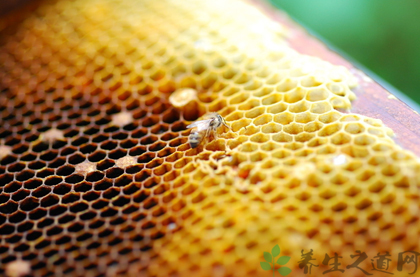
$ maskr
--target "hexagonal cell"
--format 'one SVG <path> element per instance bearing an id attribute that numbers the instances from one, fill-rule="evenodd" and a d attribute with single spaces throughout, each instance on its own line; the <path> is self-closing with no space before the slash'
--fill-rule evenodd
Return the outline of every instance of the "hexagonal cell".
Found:
<path id="1" fill-rule="evenodd" d="M 263 98 L 262 99 L 262 105 L 267 106 L 276 104 L 283 101 L 283 95 L 279 94 L 272 94 L 267 96 Z"/>
<path id="2" fill-rule="evenodd" d="M 284 101 L 287 103 L 292 104 L 300 101 L 304 99 L 307 93 L 307 91 L 306 90 L 299 87 L 298 87 L 284 94 Z"/>
<path id="3" fill-rule="evenodd" d="M 249 111 L 245 113 L 245 117 L 248 118 L 255 118 L 264 114 L 265 112 L 265 108 L 263 107 L 258 107 L 253 109 L 252 109 Z"/>
<path id="4" fill-rule="evenodd" d="M 293 135 L 299 134 L 299 133 L 303 132 L 303 126 L 302 124 L 292 123 L 283 127 L 283 132 Z"/>
<path id="5" fill-rule="evenodd" d="M 22 170 L 22 171 L 16 174 L 15 177 L 17 181 L 26 181 L 34 177 L 35 175 L 35 171 L 31 170 Z"/>
<path id="6" fill-rule="evenodd" d="M 7 193 L 12 193 L 18 190 L 22 187 L 22 183 L 21 182 L 13 181 L 4 186 L 3 191 Z"/>
<path id="7" fill-rule="evenodd" d="M 312 140 L 315 136 L 315 134 L 302 133 L 295 135 L 295 141 L 300 142 L 306 142 Z"/>
<path id="8" fill-rule="evenodd" d="M 292 142 L 294 137 L 288 134 L 283 132 L 281 132 L 274 135 L 272 135 L 272 139 L 277 142 L 283 143 L 288 142 Z"/>
<path id="9" fill-rule="evenodd" d="M 297 87 L 298 83 L 299 82 L 295 79 L 292 79 L 288 78 L 284 80 L 276 87 L 276 91 L 281 92 L 286 92 L 291 90 Z"/>
<path id="10" fill-rule="evenodd" d="M 277 114 L 281 113 L 287 110 L 288 109 L 288 105 L 284 103 L 279 103 L 268 107 L 267 110 L 268 113 Z"/>
<path id="11" fill-rule="evenodd" d="M 267 124 L 271 122 L 272 122 L 272 116 L 267 114 L 262 114 L 264 115 L 259 116 L 253 120 L 253 124 L 256 126 Z"/>
<path id="12" fill-rule="evenodd" d="M 241 129 L 244 128 L 245 128 L 251 124 L 252 120 L 250 119 L 242 119 L 238 121 L 237 121 L 230 125 L 232 129 L 232 131 L 237 132 Z"/>
<path id="13" fill-rule="evenodd" d="M 390 164 L 386 164 L 388 165 L 383 166 L 381 172 L 384 176 L 391 177 L 396 175 L 401 172 L 401 168 L 399 166 Z"/>
<path id="14" fill-rule="evenodd" d="M 356 137 L 355 135 L 354 142 L 355 144 L 363 146 L 372 144 L 373 143 L 377 140 L 372 136 L 366 135 L 357 135 Z"/>
<path id="15" fill-rule="evenodd" d="M 313 152 L 314 154 L 314 150 L 310 149 L 302 149 L 300 150 L 295 152 L 295 156 L 298 157 L 307 157 L 311 155 Z"/>
<path id="16" fill-rule="evenodd" d="M 308 111 L 311 106 L 309 103 L 304 100 L 300 101 L 290 105 L 288 109 L 290 112 L 295 113 L 301 113 L 307 111 Z"/>
<path id="17" fill-rule="evenodd" d="M 277 133 L 281 131 L 282 129 L 282 125 L 271 122 L 267 124 L 262 126 L 261 130 L 262 132 L 267 134 L 268 133 Z"/>
<path id="18" fill-rule="evenodd" d="M 310 108 L 310 112 L 312 113 L 319 114 L 323 114 L 328 112 L 332 110 L 333 108 L 331 104 L 328 102 L 324 101 L 322 102 L 317 102 L 312 104 Z"/>
<path id="19" fill-rule="evenodd" d="M 250 137 L 250 139 L 251 142 L 259 143 L 263 143 L 269 141 L 270 137 L 269 135 L 263 134 L 256 134 Z"/>
<path id="20" fill-rule="evenodd" d="M 343 145 L 349 143 L 351 140 L 351 136 L 342 132 L 338 132 L 340 133 L 336 133 L 331 137 L 330 142 L 336 145 Z"/>
<path id="21" fill-rule="evenodd" d="M 40 198 L 44 196 L 45 196 L 51 192 L 51 188 L 50 188 L 46 186 L 42 186 L 32 191 L 32 196 L 34 196 L 38 198 Z"/>
<path id="22" fill-rule="evenodd" d="M 349 123 L 345 125 L 344 130 L 349 133 L 352 134 L 356 134 L 363 133 L 365 131 L 365 127 L 360 123 Z"/>
<path id="23" fill-rule="evenodd" d="M 294 115 L 288 112 L 284 112 L 284 113 L 277 114 L 274 118 L 274 121 L 283 125 L 286 125 L 294 121 Z"/>
<path id="24" fill-rule="evenodd" d="M 327 99 L 330 95 L 330 94 L 327 89 L 324 88 L 324 87 L 321 87 L 317 88 L 309 89 L 306 98 L 306 100 L 313 102 L 322 101 Z"/>
<path id="25" fill-rule="evenodd" d="M 258 149 L 258 145 L 254 143 L 247 143 L 249 142 L 245 143 L 240 146 L 241 152 L 252 152 L 257 150 Z"/>
<path id="26" fill-rule="evenodd" d="M 259 151 L 255 153 L 253 153 L 250 157 L 250 161 L 253 162 L 259 162 L 265 159 L 268 155 L 266 153 Z"/>
<path id="27" fill-rule="evenodd" d="M 41 199 L 41 207 L 48 207 L 53 206 L 59 203 L 60 202 L 60 198 L 58 196 L 54 195 L 49 195 Z"/>
<path id="28" fill-rule="evenodd" d="M 334 124 L 329 124 L 324 126 L 319 132 L 318 135 L 322 137 L 325 137 L 330 136 L 340 131 L 342 127 L 341 124 L 337 123 L 332 123 Z"/>
<path id="29" fill-rule="evenodd" d="M 290 157 L 292 154 L 293 153 L 289 150 L 283 149 L 279 149 L 277 150 L 272 153 L 272 157 L 279 159 L 284 159 Z"/>

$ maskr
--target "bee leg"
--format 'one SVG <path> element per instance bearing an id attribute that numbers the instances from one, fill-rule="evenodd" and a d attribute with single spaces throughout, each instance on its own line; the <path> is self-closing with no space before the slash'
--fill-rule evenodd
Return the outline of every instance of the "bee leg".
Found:
<path id="1" fill-rule="evenodd" d="M 232 130 L 232 128 L 226 124 L 226 123 L 223 119 L 222 124 L 230 130 Z"/>
<path id="2" fill-rule="evenodd" d="M 207 129 L 205 134 L 205 138 L 207 142 L 210 140 L 210 135 L 212 132 L 213 134 L 212 129 L 208 128 L 210 129 Z"/>
<path id="3" fill-rule="evenodd" d="M 217 129 L 213 128 L 210 130 L 208 131 L 211 132 L 212 135 L 214 140 L 216 140 L 218 138 Z"/>

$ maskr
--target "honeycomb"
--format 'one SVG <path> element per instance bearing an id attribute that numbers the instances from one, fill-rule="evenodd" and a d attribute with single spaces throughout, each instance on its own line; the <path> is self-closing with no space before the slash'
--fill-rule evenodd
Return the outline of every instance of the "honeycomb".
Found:
<path id="1" fill-rule="evenodd" d="M 313 275 L 318 276 L 332 267 L 321 264 L 325 255 L 340 254 L 343 272 L 333 271 L 327 276 L 366 276 L 359 268 L 344 268 L 355 261 L 350 256 L 360 250 L 370 257 L 359 266 L 369 271 L 372 257 L 388 251 L 393 255 L 388 271 L 408 276 L 411 270 L 397 271 L 397 252 L 420 249 L 419 203 L 420 165 L 418 157 L 394 143 L 392 131 L 376 119 L 350 113 L 356 80 L 346 68 L 330 64 L 317 58 L 299 54 L 287 45 L 288 29 L 274 22 L 247 3 L 235 0 L 223 1 L 166 0 L 160 1 L 64 0 L 43 2 L 20 23 L 7 23 L 0 35 L 0 239 L 0 274 L 17 275 L 49 276 L 273 276 L 259 267 L 264 253 L 278 243 L 282 254 L 292 257 L 287 265 L 295 276 L 305 275 L 299 265 L 301 250 L 314 253 Z M 219 112 L 232 129 L 220 133 L 218 137 L 192 150 L 189 145 L 187 125 L 209 112 Z M 389 275 L 374 271 L 376 277 Z"/>

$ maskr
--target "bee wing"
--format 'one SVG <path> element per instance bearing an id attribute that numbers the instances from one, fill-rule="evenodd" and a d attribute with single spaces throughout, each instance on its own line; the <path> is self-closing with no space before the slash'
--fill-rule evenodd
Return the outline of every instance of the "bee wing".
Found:
<path id="1" fill-rule="evenodd" d="M 203 120 L 197 121 L 185 127 L 188 128 L 192 128 L 196 127 L 198 131 L 199 131 L 203 130 L 208 129 L 210 122 L 214 119 L 207 119 Z"/>

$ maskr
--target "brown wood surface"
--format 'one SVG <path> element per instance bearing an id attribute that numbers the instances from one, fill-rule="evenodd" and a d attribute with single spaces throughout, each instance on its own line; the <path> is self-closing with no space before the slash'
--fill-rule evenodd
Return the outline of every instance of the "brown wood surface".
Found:
<path id="1" fill-rule="evenodd" d="M 295 22 L 285 13 L 277 9 L 268 3 L 262 0 L 253 0 L 252 3 L 269 17 L 277 22 L 281 23 L 289 29 L 288 41 L 291 46 L 300 53 L 318 57 L 331 63 L 337 65 L 342 65 L 348 68 L 357 78 L 359 85 L 353 90 L 356 94 L 357 98 L 352 104 L 352 108 L 350 112 L 360 114 L 382 120 L 385 125 L 393 130 L 396 136 L 395 141 L 404 148 L 413 152 L 420 157 L 420 115 L 385 89 L 348 61 L 332 50 L 319 40 L 308 33 L 305 29 Z"/>

